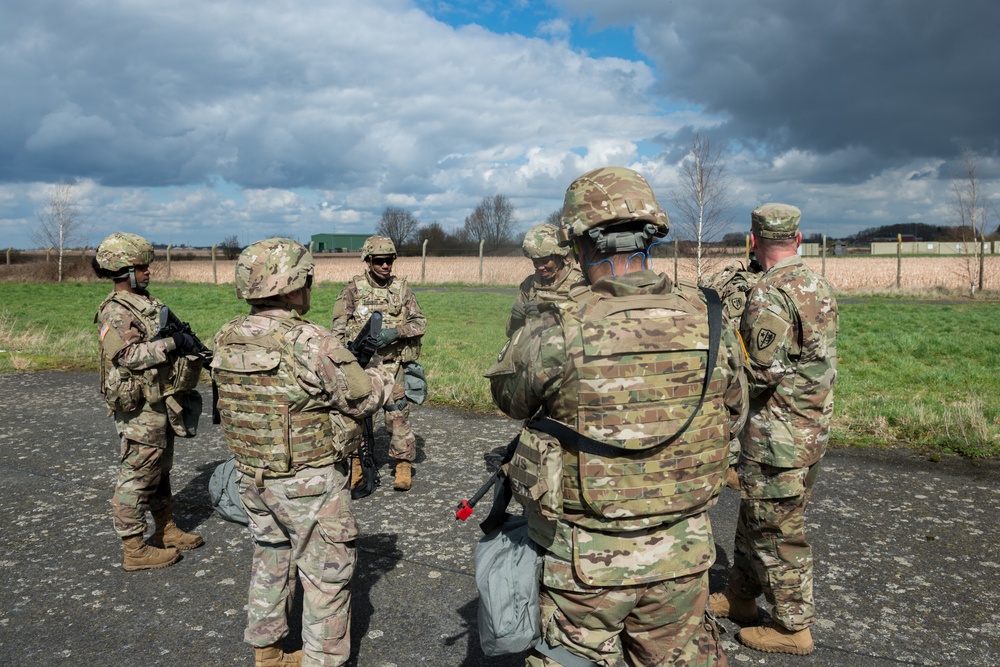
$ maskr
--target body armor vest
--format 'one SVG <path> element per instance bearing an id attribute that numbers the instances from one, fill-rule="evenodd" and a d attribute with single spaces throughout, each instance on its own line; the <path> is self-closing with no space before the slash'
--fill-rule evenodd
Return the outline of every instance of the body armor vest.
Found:
<path id="1" fill-rule="evenodd" d="M 719 492 L 727 464 L 729 415 L 724 402 L 725 381 L 722 369 L 716 368 L 700 409 L 698 405 L 706 373 L 709 342 L 706 305 L 691 291 L 609 297 L 578 288 L 570 293 L 571 300 L 559 308 L 568 368 L 558 395 L 547 411 L 549 417 L 590 438 L 615 447 L 622 455 L 610 457 L 589 454 L 561 445 L 558 470 L 553 465 L 552 436 L 542 433 L 522 434 L 522 443 L 534 442 L 523 450 L 521 459 L 536 459 L 537 464 L 519 462 L 516 454 L 511 476 L 515 491 L 522 476 L 525 487 L 535 486 L 535 501 L 549 518 L 564 518 L 583 527 L 607 531 L 633 530 L 674 522 L 708 509 Z M 678 433 L 696 408 L 700 412 L 683 432 Z M 537 480 L 529 474 L 534 466 Z"/>
<path id="2" fill-rule="evenodd" d="M 393 277 L 386 287 L 374 286 L 365 274 L 354 277 L 354 282 L 357 292 L 357 298 L 354 311 L 346 324 L 346 336 L 348 341 L 354 340 L 364 326 L 373 311 L 381 311 L 383 316 L 382 328 L 397 328 L 408 320 L 408 312 L 404 301 L 407 284 L 405 278 Z M 379 349 L 379 355 L 386 361 L 412 362 L 418 360 L 420 351 L 420 339 L 401 339 Z"/>
<path id="3" fill-rule="evenodd" d="M 135 371 L 115 365 L 113 360 L 125 346 L 125 342 L 115 328 L 109 328 L 99 346 L 100 354 L 100 375 L 101 389 L 109 408 L 113 411 L 130 412 L 138 408 L 144 399 L 150 403 L 158 402 L 171 392 L 172 386 L 170 382 L 174 376 L 173 368 L 159 366 L 139 371 Z M 138 295 L 122 291 L 111 293 L 100 305 L 94 321 L 99 322 L 101 313 L 109 303 L 114 302 L 126 308 L 140 323 L 143 329 L 144 343 L 152 340 L 159 327 L 158 317 L 163 304 L 154 297 Z"/>
<path id="4" fill-rule="evenodd" d="M 291 333 L 306 322 L 298 318 L 278 320 L 265 332 L 254 337 L 238 333 L 244 316 L 230 322 L 220 335 L 212 364 L 213 376 L 217 383 L 219 395 L 218 406 L 225 438 L 241 471 L 254 476 L 271 477 L 292 476 L 299 468 L 331 465 L 345 459 L 360 432 L 356 423 L 309 396 L 296 381 L 292 371 L 294 363 L 289 343 Z"/>

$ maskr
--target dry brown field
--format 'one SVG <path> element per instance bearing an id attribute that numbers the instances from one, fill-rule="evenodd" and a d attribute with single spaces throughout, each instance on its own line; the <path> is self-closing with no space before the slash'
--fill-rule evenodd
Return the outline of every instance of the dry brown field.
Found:
<path id="1" fill-rule="evenodd" d="M 480 259 L 472 257 L 428 257 L 424 266 L 420 257 L 399 257 L 393 271 L 413 283 L 443 284 L 456 283 L 516 286 L 533 270 L 529 261 L 520 257 L 484 257 L 480 271 Z M 895 290 L 898 260 L 884 257 L 834 257 L 826 259 L 825 274 L 836 290 L 846 292 Z M 960 258 L 913 257 L 902 259 L 901 288 L 911 291 L 940 290 L 966 290 L 965 265 Z M 153 264 L 155 281 L 213 282 L 211 261 L 172 262 L 169 278 L 163 261 Z M 318 257 L 315 275 L 319 281 L 344 283 L 365 267 L 358 257 Z M 984 290 L 1000 290 L 1000 257 L 986 257 Z M 216 269 L 219 283 L 232 283 L 235 262 L 219 260 Z M 696 272 L 694 259 L 680 258 L 677 272 L 681 278 L 694 279 Z M 673 275 L 674 263 L 673 258 L 657 258 L 654 263 L 654 270 Z M 805 262 L 817 272 L 823 270 L 822 258 L 806 258 Z M 715 271 L 723 264 L 715 263 L 707 268 Z"/>
<path id="2" fill-rule="evenodd" d="M 478 257 L 428 257 L 425 264 L 420 257 L 399 257 L 394 268 L 395 274 L 406 277 L 411 283 L 435 284 L 454 283 L 515 287 L 532 271 L 531 263 L 522 256 L 509 257 L 484 257 L 481 263 Z M 897 269 L 896 257 L 827 257 L 824 274 L 839 292 L 895 292 Z M 942 291 L 968 293 L 967 265 L 963 257 L 903 257 L 900 289 L 905 292 Z M 211 260 L 172 261 L 169 267 L 161 257 L 152 265 L 154 282 L 233 283 L 235 260 L 217 260 L 214 274 Z M 362 271 L 364 266 L 358 255 L 321 255 L 317 257 L 316 276 L 319 281 L 344 283 Z M 0 280 L 24 282 L 51 281 L 55 278 L 55 263 L 36 262 L 27 264 L 0 265 Z M 89 258 L 74 257 L 67 262 L 66 279 L 72 281 L 95 279 L 89 267 Z M 994 292 L 1000 290 L 1000 256 L 986 256 L 984 290 Z M 677 276 L 691 280 L 696 276 L 695 259 L 681 257 L 677 267 Z M 673 276 L 674 260 L 668 257 L 654 259 L 653 269 Z M 704 274 L 721 269 L 730 258 L 708 258 L 703 266 Z M 805 262 L 818 272 L 823 271 L 823 259 L 809 256 Z"/>

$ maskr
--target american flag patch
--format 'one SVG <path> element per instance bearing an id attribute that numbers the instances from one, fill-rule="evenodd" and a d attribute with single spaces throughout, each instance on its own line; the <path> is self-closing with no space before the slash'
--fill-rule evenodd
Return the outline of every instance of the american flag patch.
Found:
<path id="1" fill-rule="evenodd" d="M 99 337 L 102 342 L 105 336 L 109 329 L 110 328 L 108 323 L 104 323 L 100 328 Z"/>

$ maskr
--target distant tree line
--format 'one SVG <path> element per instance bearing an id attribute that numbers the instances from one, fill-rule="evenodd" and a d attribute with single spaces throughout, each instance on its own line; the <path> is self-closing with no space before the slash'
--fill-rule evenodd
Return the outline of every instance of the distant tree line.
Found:
<path id="1" fill-rule="evenodd" d="M 466 218 L 462 227 L 452 230 L 445 230 L 437 221 L 422 225 L 412 212 L 398 207 L 386 207 L 376 225 L 375 233 L 391 238 L 400 255 L 413 255 L 420 254 L 426 239 L 428 255 L 446 256 L 473 255 L 478 254 L 481 242 L 485 253 L 493 255 L 509 254 L 518 248 L 521 240 L 516 233 L 515 209 L 509 198 L 502 194 L 485 197 Z"/>

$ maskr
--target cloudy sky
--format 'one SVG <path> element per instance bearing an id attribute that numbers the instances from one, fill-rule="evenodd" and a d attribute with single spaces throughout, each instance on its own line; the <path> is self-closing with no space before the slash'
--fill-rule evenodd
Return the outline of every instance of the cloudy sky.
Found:
<path id="1" fill-rule="evenodd" d="M 29 232 L 57 183 L 73 183 L 87 225 L 82 242 L 93 245 L 113 230 L 133 231 L 161 243 L 209 245 L 236 233 L 243 243 L 279 233 L 303 240 L 322 232 L 370 232 L 386 205 L 407 208 L 421 221 L 455 229 L 483 197 L 501 192 L 513 201 L 522 230 L 559 208 L 565 187 L 579 174 L 602 165 L 630 166 L 648 176 L 669 214 L 680 163 L 696 131 L 723 148 L 737 232 L 747 229 L 750 208 L 765 201 L 788 201 L 804 209 L 803 231 L 841 236 L 869 227 L 900 222 L 947 224 L 963 150 L 976 151 L 985 192 L 999 202 L 1000 4 L 994 0 L 842 0 L 820 4 L 798 0 L 548 0 L 355 0 L 85 0 L 5 0 L 0 6 L 0 247 L 33 247 Z"/>

